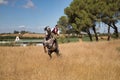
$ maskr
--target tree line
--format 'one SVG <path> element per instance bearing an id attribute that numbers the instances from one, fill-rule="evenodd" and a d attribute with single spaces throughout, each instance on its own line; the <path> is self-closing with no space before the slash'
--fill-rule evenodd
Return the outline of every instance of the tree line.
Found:
<path id="1" fill-rule="evenodd" d="M 93 30 L 95 37 L 96 41 L 99 41 L 98 36 L 96 31 L 97 23 L 101 22 L 106 24 L 107 25 L 108 25 L 107 29 L 108 33 L 107 32 L 108 36 L 107 40 L 110 40 L 110 35 L 111 37 L 110 30 L 112 28 L 114 29 L 114 33 L 116 38 L 119 38 L 118 26 L 116 25 L 119 21 L 120 23 L 120 0 L 73 0 L 69 6 L 64 9 L 64 14 L 65 12 L 66 16 L 61 16 L 59 19 L 58 24 L 59 24 L 61 29 L 63 33 L 65 33 L 69 30 L 66 29 L 72 29 L 67 26 L 70 25 L 71 25 L 73 31 L 78 34 L 82 31 L 88 32 L 86 33 L 88 34 L 91 41 L 93 40 L 90 30 L 91 29 Z"/>

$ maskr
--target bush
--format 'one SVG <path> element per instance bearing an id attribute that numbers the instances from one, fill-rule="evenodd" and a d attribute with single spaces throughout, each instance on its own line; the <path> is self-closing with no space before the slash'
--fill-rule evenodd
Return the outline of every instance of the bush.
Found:
<path id="1" fill-rule="evenodd" d="M 70 37 L 65 38 L 67 37 L 60 37 L 58 40 L 59 43 L 64 43 L 75 42 L 79 41 L 79 38 L 75 37 L 71 38 L 73 37 L 68 38 Z"/>

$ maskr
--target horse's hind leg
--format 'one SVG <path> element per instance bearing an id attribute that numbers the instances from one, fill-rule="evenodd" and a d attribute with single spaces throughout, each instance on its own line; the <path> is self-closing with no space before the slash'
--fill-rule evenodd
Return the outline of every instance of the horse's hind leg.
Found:
<path id="1" fill-rule="evenodd" d="M 58 55 L 56 56 L 60 56 L 59 50 L 57 49 L 56 48 L 55 53 Z"/>

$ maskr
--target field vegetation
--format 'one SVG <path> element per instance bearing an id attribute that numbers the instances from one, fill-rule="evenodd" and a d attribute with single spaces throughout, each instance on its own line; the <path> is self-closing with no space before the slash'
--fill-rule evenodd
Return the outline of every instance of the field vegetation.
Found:
<path id="1" fill-rule="evenodd" d="M 94 42 L 85 42 L 79 41 L 81 42 L 68 43 L 60 44 L 59 46 L 61 55 L 62 56 L 58 57 L 54 54 L 52 54 L 53 58 L 51 60 L 49 57 L 44 51 L 42 46 L 37 46 L 17 47 L 0 47 L 0 80 L 120 80 L 120 44 L 120 40 L 113 40 L 113 41 L 106 42 L 108 41 Z"/>

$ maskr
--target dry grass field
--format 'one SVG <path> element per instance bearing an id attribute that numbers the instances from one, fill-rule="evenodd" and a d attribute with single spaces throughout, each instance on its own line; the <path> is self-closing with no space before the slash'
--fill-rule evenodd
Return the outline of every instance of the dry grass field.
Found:
<path id="1" fill-rule="evenodd" d="M 44 37 L 44 33 L 36 34 L 38 33 L 35 34 L 31 33 L 19 34 L 14 34 L 10 33 L 12 34 L 0 34 L 0 36 L 16 36 L 29 37 L 34 37 L 39 38 L 40 37 Z"/>
<path id="2" fill-rule="evenodd" d="M 78 42 L 74 43 L 60 44 L 60 47 L 59 45 L 61 56 L 57 58 L 56 54 L 52 54 L 53 58 L 50 60 L 48 55 L 46 54 L 48 53 L 44 53 L 43 48 L 42 46 L 38 46 L 18 47 L 0 47 L 0 80 L 120 80 L 120 40 L 116 40 L 114 41 L 106 42 L 108 41 L 95 42 Z"/>
<path id="3" fill-rule="evenodd" d="M 41 33 L 42 34 L 37 34 L 27 33 L 22 36 L 24 37 L 35 37 L 39 38 L 40 37 L 44 37 L 45 35 Z"/>

